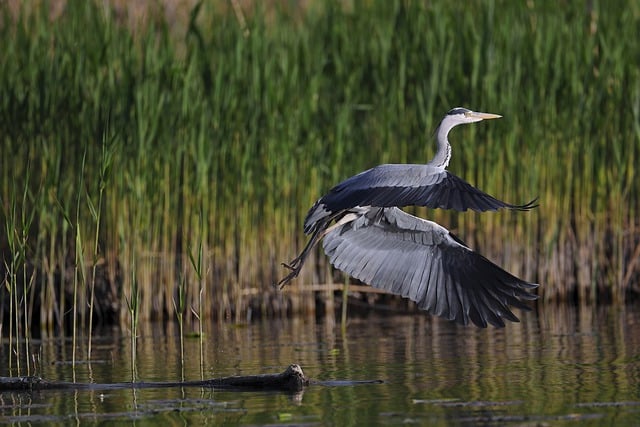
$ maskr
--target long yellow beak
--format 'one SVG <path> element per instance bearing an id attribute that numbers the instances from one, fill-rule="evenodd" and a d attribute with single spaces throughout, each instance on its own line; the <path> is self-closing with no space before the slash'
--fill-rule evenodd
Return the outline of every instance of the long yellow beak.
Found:
<path id="1" fill-rule="evenodd" d="M 500 115 L 490 113 L 476 112 L 471 111 L 467 113 L 466 114 L 467 117 L 473 117 L 483 119 L 495 119 L 503 117 Z"/>

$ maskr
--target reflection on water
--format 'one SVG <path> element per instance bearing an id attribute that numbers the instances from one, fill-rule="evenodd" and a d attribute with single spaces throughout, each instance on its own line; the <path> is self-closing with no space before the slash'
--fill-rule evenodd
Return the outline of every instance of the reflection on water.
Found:
<path id="1" fill-rule="evenodd" d="M 204 339 L 192 338 L 185 340 L 185 363 L 180 362 L 180 343 L 175 325 L 154 325 L 140 331 L 136 368 L 139 381 L 189 380 L 231 375 L 281 372 L 289 363 L 300 363 L 307 376 L 317 380 L 382 379 L 384 384 L 348 386 L 313 385 L 298 395 L 261 392 L 223 392 L 206 389 L 163 389 L 21 393 L 0 393 L 1 421 L 22 422 L 141 422 L 260 424 L 292 424 L 313 423 L 342 425 L 415 423 L 420 424 L 519 424 L 526 423 L 635 425 L 640 416 L 640 317 L 637 307 L 585 307 L 551 306 L 522 316 L 522 322 L 500 330 L 467 328 L 424 315 L 351 317 L 345 331 L 331 319 L 286 319 L 248 325 L 206 324 Z M 130 336 L 112 331 L 94 341 L 93 361 L 75 366 L 76 381 L 104 383 L 131 381 L 132 371 Z M 47 341 L 33 344 L 39 356 L 38 372 L 47 379 L 72 380 L 70 343 Z M 2 348 L 2 375 L 8 375 L 6 341 Z M 86 344 L 81 342 L 78 352 L 82 353 Z"/>

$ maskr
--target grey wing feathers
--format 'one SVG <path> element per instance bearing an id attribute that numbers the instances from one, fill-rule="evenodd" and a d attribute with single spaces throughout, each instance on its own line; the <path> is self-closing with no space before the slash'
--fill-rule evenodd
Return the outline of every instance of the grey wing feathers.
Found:
<path id="1" fill-rule="evenodd" d="M 306 216 L 305 223 L 305 232 L 309 233 L 314 230 L 315 223 L 334 213 L 358 206 L 390 207 L 421 206 L 465 211 L 469 209 L 480 212 L 497 210 L 502 208 L 516 210 L 529 210 L 536 207 L 536 200 L 520 205 L 504 202 L 480 190 L 458 177 L 443 169 L 422 165 L 387 164 L 375 167 L 352 177 L 332 188 L 330 192 L 317 201 Z"/>
<path id="2" fill-rule="evenodd" d="M 502 201 L 480 190 L 458 177 L 444 170 L 445 175 L 438 185 L 424 188 L 419 196 L 422 200 L 418 205 L 433 208 L 453 209 L 460 211 L 465 211 L 468 209 L 481 212 L 488 211 L 493 211 L 504 208 L 514 210 L 529 210 L 537 207 L 535 199 L 525 204 L 520 205 L 512 204 Z"/>
<path id="3" fill-rule="evenodd" d="M 471 322 L 484 328 L 489 324 L 499 327 L 504 326 L 504 320 L 519 321 L 508 306 L 529 310 L 524 301 L 537 299 L 528 291 L 538 286 L 517 278 L 468 248 L 438 224 L 415 217 L 396 208 L 371 208 L 355 220 L 332 229 L 324 236 L 323 247 L 334 266 L 365 283 L 415 301 L 420 308 L 428 312 L 466 325 Z"/>

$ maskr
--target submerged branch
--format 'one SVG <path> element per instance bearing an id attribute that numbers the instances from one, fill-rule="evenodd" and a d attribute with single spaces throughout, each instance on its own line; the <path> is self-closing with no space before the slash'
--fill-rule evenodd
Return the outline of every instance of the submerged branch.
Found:
<path id="1" fill-rule="evenodd" d="M 190 387 L 207 387 L 235 391 L 268 390 L 297 392 L 309 385 L 309 380 L 304 374 L 300 366 L 292 363 L 284 372 L 277 374 L 270 374 L 226 377 L 207 380 L 176 382 L 139 382 L 106 384 L 92 383 L 80 383 L 49 381 L 37 376 L 13 377 L 0 377 L 0 391 L 29 391 L 52 390 L 96 390 L 132 388 L 136 389 L 145 388 Z"/>

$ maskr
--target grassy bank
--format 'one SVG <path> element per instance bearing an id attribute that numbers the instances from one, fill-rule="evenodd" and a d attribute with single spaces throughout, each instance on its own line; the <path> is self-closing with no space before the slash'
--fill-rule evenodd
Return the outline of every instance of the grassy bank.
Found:
<path id="1" fill-rule="evenodd" d="M 249 306 L 268 315 L 313 310 L 314 296 L 299 293 L 299 284 L 331 282 L 324 257 L 308 264 L 297 284 L 282 295 L 270 287 L 284 273 L 279 263 L 293 257 L 305 242 L 300 228 L 307 208 L 333 184 L 363 169 L 384 162 L 426 162 L 434 152 L 431 133 L 444 113 L 456 105 L 503 114 L 505 119 L 454 130 L 451 171 L 504 200 L 520 204 L 538 195 L 541 207 L 532 213 L 462 214 L 447 212 L 427 212 L 491 259 L 529 280 L 540 282 L 542 298 L 592 300 L 604 294 L 619 301 L 638 286 L 640 236 L 638 216 L 639 183 L 635 176 L 640 140 L 640 45 L 636 42 L 640 9 L 634 1 L 588 7 L 581 2 L 502 2 L 314 2 L 305 10 L 274 5 L 240 11 L 220 2 L 193 9 L 182 26 L 169 25 L 163 14 L 148 16 L 143 25 L 130 26 L 130 21 L 91 2 L 73 1 L 53 20 L 44 6 L 15 16 L 3 5 L 0 35 L 0 200 L 6 293 L 3 308 L 15 324 L 37 306 L 43 329 L 87 324 L 87 316 L 109 316 L 111 308 L 125 325 L 130 319 L 171 318 L 181 312 L 188 323 L 199 317 L 245 318 Z"/>

